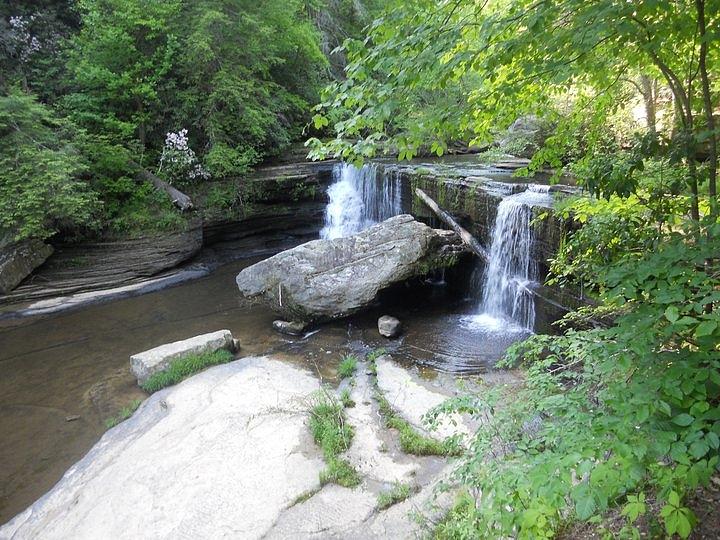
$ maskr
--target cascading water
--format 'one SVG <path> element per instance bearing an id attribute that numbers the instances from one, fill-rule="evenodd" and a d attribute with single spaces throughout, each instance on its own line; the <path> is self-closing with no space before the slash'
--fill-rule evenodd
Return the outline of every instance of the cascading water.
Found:
<path id="1" fill-rule="evenodd" d="M 537 266 L 531 255 L 533 240 L 531 224 L 533 206 L 538 205 L 547 206 L 551 201 L 548 186 L 530 185 L 526 191 L 506 197 L 499 204 L 493 229 L 489 258 L 484 272 L 482 289 L 483 293 L 478 315 L 470 318 L 470 324 L 486 329 L 532 332 L 535 319 L 534 301 L 530 288 L 537 278 Z"/>
<path id="2" fill-rule="evenodd" d="M 367 164 L 359 169 L 353 165 L 342 163 L 336 165 L 333 170 L 333 181 L 328 190 L 329 201 L 325 213 L 325 223 L 320 235 L 324 239 L 333 239 L 349 236 L 396 215 L 402 214 L 401 180 L 397 171 L 386 171 L 381 175 L 376 164 Z"/>

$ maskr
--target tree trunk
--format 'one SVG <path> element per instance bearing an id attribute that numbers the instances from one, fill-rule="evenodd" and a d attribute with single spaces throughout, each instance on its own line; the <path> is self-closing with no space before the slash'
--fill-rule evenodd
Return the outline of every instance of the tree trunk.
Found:
<path id="1" fill-rule="evenodd" d="M 705 17 L 705 0 L 696 0 L 696 6 L 700 38 L 699 68 L 703 98 L 704 111 L 706 119 L 707 128 L 710 133 L 709 142 L 709 193 L 711 212 L 711 217 L 718 217 L 717 187 L 716 186 L 718 157 L 717 154 L 717 135 L 715 129 L 715 122 L 713 114 L 713 108 L 709 77 L 706 63 L 708 50 L 708 44 Z"/>
<path id="2" fill-rule="evenodd" d="M 439 219 L 449 226 L 452 230 L 458 234 L 465 245 L 477 255 L 487 262 L 488 254 L 484 247 L 469 232 L 459 225 L 449 213 L 440 208 L 438 204 L 423 191 L 419 188 L 416 188 L 415 192 L 428 207 L 436 214 Z"/>
<path id="3" fill-rule="evenodd" d="M 136 178 L 142 181 L 148 181 L 157 189 L 167 194 L 170 198 L 173 204 L 183 212 L 193 210 L 194 206 L 190 197 L 169 184 L 150 172 L 143 168 L 135 162 L 131 162 L 131 166 L 136 169 Z"/>
<path id="4" fill-rule="evenodd" d="M 656 97 L 657 99 L 655 81 L 651 78 L 645 75 L 641 75 L 640 79 L 646 116 L 646 122 L 649 132 L 653 135 L 657 135 L 656 106 Z"/>

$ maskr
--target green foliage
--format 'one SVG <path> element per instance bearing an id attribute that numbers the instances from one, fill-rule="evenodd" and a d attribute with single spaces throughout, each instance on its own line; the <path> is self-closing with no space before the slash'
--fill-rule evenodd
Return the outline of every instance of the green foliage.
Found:
<path id="1" fill-rule="evenodd" d="M 386 349 L 382 348 L 377 348 L 379 349 L 374 349 L 374 350 L 367 354 L 367 360 L 372 363 L 378 358 L 386 354 L 388 354 L 387 353 Z"/>
<path id="2" fill-rule="evenodd" d="M 230 362 L 234 357 L 229 351 L 223 349 L 210 353 L 205 353 L 189 355 L 172 361 L 168 368 L 160 372 L 151 375 L 146 382 L 141 385 L 142 389 L 151 394 L 163 388 L 174 385 L 186 378 L 210 367 Z"/>
<path id="3" fill-rule="evenodd" d="M 113 417 L 106 419 L 105 422 L 106 427 L 109 429 L 130 418 L 143 402 L 140 398 L 132 401 L 129 405 L 121 409 L 117 415 Z"/>
<path id="4" fill-rule="evenodd" d="M 355 401 L 351 399 L 351 394 L 350 389 L 346 388 L 342 390 L 340 396 L 340 400 L 344 408 L 351 408 L 356 405 Z"/>
<path id="5" fill-rule="evenodd" d="M 378 496 L 377 507 L 382 510 L 388 508 L 393 505 L 403 501 L 409 497 L 411 493 L 411 486 L 408 484 L 396 483 L 391 490 L 381 492 Z"/>
<path id="6" fill-rule="evenodd" d="M 316 443 L 322 450 L 327 466 L 320 474 L 320 484 L 335 483 L 347 487 L 353 487 L 359 484 L 361 480 L 356 470 L 346 461 L 338 456 L 348 450 L 354 434 L 352 427 L 347 423 L 342 405 L 326 390 L 322 390 L 314 397 L 314 403 L 310 412 L 310 430 Z"/>
<path id="7" fill-rule="evenodd" d="M 0 231 L 8 231 L 18 240 L 33 238 L 45 239 L 62 228 L 67 229 L 91 224 L 98 204 L 96 197 L 79 178 L 86 168 L 86 161 L 79 151 L 73 125 L 55 116 L 50 109 L 37 102 L 32 96 L 15 91 L 6 96 L 0 96 L 0 167 L 3 172 L 0 176 Z"/>
<path id="8" fill-rule="evenodd" d="M 338 366 L 338 370 L 337 371 L 340 378 L 343 379 L 350 377 L 354 374 L 357 368 L 357 357 L 353 355 L 346 355 L 342 360 Z"/>
<path id="9" fill-rule="evenodd" d="M 65 98 L 65 105 L 76 121 L 94 133 L 110 137 L 115 142 L 127 144 L 138 140 L 143 147 L 152 133 L 162 129 L 163 112 L 174 91 L 171 75 L 181 47 L 176 25 L 181 13 L 182 3 L 178 0 L 168 0 L 161 2 L 147 2 L 143 0 L 79 0 L 78 5 L 82 20 L 81 31 L 71 40 L 68 65 L 72 90 Z"/>
<path id="10" fill-rule="evenodd" d="M 350 488 L 358 486 L 361 482 L 361 477 L 351 464 L 346 460 L 335 457 L 329 460 L 325 469 L 320 474 L 320 481 L 321 485 L 331 483 Z"/>
<path id="11" fill-rule="evenodd" d="M 499 392 L 459 398 L 439 410 L 471 412 L 490 419 L 476 435 L 471 451 L 457 474 L 477 494 L 474 505 L 444 524 L 448 530 L 461 530 L 471 524 L 476 533 L 489 539 L 518 533 L 519 537 L 547 537 L 555 534 L 567 520 L 596 520 L 612 507 L 620 504 L 629 524 L 648 511 L 644 494 L 650 492 L 664 504 L 659 515 L 667 533 L 688 537 L 695 518 L 682 501 L 685 495 L 707 482 L 717 468 L 720 443 L 720 312 L 713 308 L 720 300 L 717 282 L 702 270 L 707 259 L 719 252 L 718 225 L 710 223 L 707 235 L 697 235 L 692 222 L 687 228 L 664 232 L 654 251 L 618 250 L 604 266 L 598 265 L 596 279 L 606 305 L 623 308 L 612 327 L 580 331 L 570 330 L 559 336 L 535 336 L 511 350 L 506 364 L 521 363 L 527 370 L 526 386 L 509 400 L 501 401 Z"/>

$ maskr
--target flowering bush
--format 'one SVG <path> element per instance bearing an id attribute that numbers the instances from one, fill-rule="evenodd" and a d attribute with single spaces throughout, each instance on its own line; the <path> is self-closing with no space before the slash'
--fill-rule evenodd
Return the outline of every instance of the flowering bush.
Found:
<path id="1" fill-rule="evenodd" d="M 35 20 L 35 14 L 28 16 L 11 16 L 9 19 L 10 32 L 9 33 L 9 41 L 14 50 L 20 62 L 24 64 L 28 61 L 31 55 L 39 51 L 42 47 L 40 40 L 30 32 L 30 26 Z"/>
<path id="2" fill-rule="evenodd" d="M 194 151 L 190 148 L 187 133 L 188 129 L 182 129 L 177 132 L 167 132 L 165 142 L 158 170 L 158 175 L 163 174 L 171 184 L 176 181 L 187 181 L 194 182 L 202 180 L 208 180 L 211 174 L 201 166 Z"/>

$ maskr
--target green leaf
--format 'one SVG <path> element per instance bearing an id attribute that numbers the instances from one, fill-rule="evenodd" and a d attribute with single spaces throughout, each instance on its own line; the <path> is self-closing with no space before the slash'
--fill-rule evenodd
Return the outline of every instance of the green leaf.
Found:
<path id="1" fill-rule="evenodd" d="M 713 321 L 704 321 L 700 323 L 697 327 L 695 331 L 695 337 L 702 337 L 710 335 L 714 332 L 718 325 L 717 321 Z"/>
<path id="2" fill-rule="evenodd" d="M 675 306 L 668 306 L 665 311 L 665 315 L 666 319 L 672 323 L 673 323 L 678 320 L 679 316 L 679 311 L 677 307 Z"/>
<path id="3" fill-rule="evenodd" d="M 680 426 L 685 427 L 691 425 L 694 419 L 690 414 L 683 413 L 673 418 L 672 422 Z"/>

